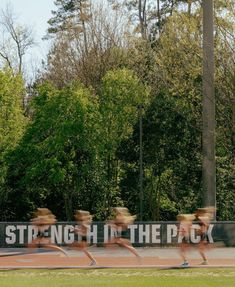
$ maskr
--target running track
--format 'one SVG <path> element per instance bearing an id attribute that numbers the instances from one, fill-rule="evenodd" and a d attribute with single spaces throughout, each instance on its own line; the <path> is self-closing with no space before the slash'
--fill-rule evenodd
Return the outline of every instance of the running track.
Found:
<path id="1" fill-rule="evenodd" d="M 9 269 L 44 268 L 44 269 L 69 268 L 146 268 L 150 267 L 157 268 L 179 268 L 181 263 L 179 253 L 177 248 L 139 248 L 137 249 L 142 258 L 140 263 L 133 255 L 123 248 L 111 249 L 92 247 L 89 250 L 97 260 L 97 265 L 91 267 L 89 266 L 90 260 L 80 251 L 68 250 L 69 257 L 65 257 L 62 253 L 52 251 L 38 250 L 36 248 L 35 253 L 29 253 L 29 250 L 25 249 L 0 249 L 0 270 Z M 203 267 L 235 267 L 235 248 L 226 248 L 211 248 L 207 253 L 209 265 Z M 201 260 L 197 250 L 192 250 L 188 255 L 189 262 L 191 267 L 202 267 L 200 264 Z"/>

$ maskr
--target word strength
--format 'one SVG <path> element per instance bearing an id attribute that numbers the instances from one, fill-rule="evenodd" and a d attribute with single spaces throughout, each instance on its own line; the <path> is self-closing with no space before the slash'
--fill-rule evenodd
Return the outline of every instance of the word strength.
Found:
<path id="1" fill-rule="evenodd" d="M 182 238 L 179 234 L 177 224 L 134 224 L 128 226 L 127 233 L 131 243 L 136 244 L 173 244 L 182 242 Z M 32 241 L 37 235 L 37 231 L 32 225 L 26 224 L 11 224 L 5 225 L 4 238 L 4 243 L 8 245 L 26 244 Z M 80 241 L 81 239 L 78 235 L 74 233 L 74 229 L 78 226 L 70 224 L 61 224 L 52 225 L 49 231 L 46 235 L 51 238 L 52 243 L 59 244 L 70 244 L 75 241 Z M 115 236 L 114 231 L 107 225 L 100 223 L 92 224 L 88 236 L 88 242 L 94 244 L 107 242 L 110 237 Z M 199 227 L 197 224 L 194 224 L 190 235 L 190 242 L 197 244 L 200 240 L 200 236 L 197 231 Z M 213 243 L 212 231 L 214 226 L 212 223 L 208 230 L 207 235 L 209 243 Z"/>

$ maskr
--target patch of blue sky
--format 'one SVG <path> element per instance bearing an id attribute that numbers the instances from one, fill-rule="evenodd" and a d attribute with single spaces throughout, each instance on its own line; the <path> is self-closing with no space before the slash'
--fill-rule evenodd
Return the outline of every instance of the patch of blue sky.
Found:
<path id="1" fill-rule="evenodd" d="M 46 34 L 48 26 L 47 22 L 52 16 L 51 10 L 55 10 L 54 0 L 0 0 L 0 10 L 5 10 L 8 4 L 12 8 L 13 13 L 16 17 L 16 22 L 19 24 L 26 25 L 32 29 L 35 42 L 35 46 L 31 49 L 27 55 L 26 63 L 27 67 L 26 70 L 30 73 L 38 66 L 40 66 L 41 61 L 46 59 L 47 54 L 50 46 L 50 42 L 42 39 Z"/>

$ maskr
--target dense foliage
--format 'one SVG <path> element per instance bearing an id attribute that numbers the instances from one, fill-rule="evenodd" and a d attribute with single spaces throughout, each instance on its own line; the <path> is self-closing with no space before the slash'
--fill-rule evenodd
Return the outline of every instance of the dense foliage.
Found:
<path id="1" fill-rule="evenodd" d="M 36 207 L 43 206 L 50 208 L 60 220 L 72 219 L 75 209 L 89 210 L 97 221 L 109 217 L 112 206 L 125 205 L 135 214 L 139 214 L 139 190 L 140 116 L 143 120 L 143 166 L 144 176 L 143 185 L 144 197 L 143 204 L 145 220 L 174 220 L 178 213 L 192 212 L 202 204 L 202 149 L 201 145 L 202 123 L 201 117 L 202 103 L 202 17 L 200 1 L 156 1 L 159 5 L 152 4 L 138 12 L 137 1 L 107 1 L 105 6 L 87 1 L 55 1 L 57 8 L 49 22 L 48 35 L 53 35 L 54 41 L 48 55 L 47 65 L 31 88 L 30 99 L 26 107 L 23 103 L 25 92 L 21 75 L 16 75 L 4 68 L 0 72 L 0 220 L 28 220 Z M 235 6 L 232 1 L 217 1 L 215 6 L 216 122 L 217 198 L 217 220 L 235 220 L 234 198 L 235 118 L 235 49 L 234 24 Z"/>

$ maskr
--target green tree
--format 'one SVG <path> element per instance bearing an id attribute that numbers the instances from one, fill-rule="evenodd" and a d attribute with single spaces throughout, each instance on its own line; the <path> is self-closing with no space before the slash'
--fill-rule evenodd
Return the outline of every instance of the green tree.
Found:
<path id="1" fill-rule="evenodd" d="M 4 157 L 8 151 L 12 150 L 17 145 L 19 141 L 22 136 L 26 123 L 26 119 L 23 113 L 22 102 L 25 92 L 22 79 L 20 76 L 14 76 L 11 71 L 0 71 L 0 163 L 4 162 Z"/>
<path id="2" fill-rule="evenodd" d="M 88 45 L 87 38 L 86 23 L 90 18 L 90 0 L 56 0 L 54 4 L 58 7 L 56 11 L 51 12 L 55 15 L 47 22 L 50 26 L 48 30 L 48 34 L 53 34 L 58 33 L 62 31 L 72 31 L 76 37 L 81 35 L 83 39 L 84 43 L 85 53 L 89 52 L 88 51 Z"/>
<path id="3" fill-rule="evenodd" d="M 5 182 L 5 177 L 7 169 L 6 159 L 6 155 L 15 148 L 16 148 L 23 134 L 27 121 L 25 117 L 23 112 L 22 103 L 25 92 L 22 79 L 18 74 L 18 76 L 14 76 L 11 71 L 0 71 L 0 205 L 2 206 L 6 195 Z"/>
<path id="4" fill-rule="evenodd" d="M 52 32 L 56 35 L 51 49 L 48 55 L 48 60 L 46 70 L 46 78 L 52 81 L 58 87 L 62 87 L 66 85 L 71 81 L 79 79 L 84 85 L 88 87 L 92 86 L 97 91 L 100 89 L 101 81 L 107 71 L 122 67 L 126 64 L 125 58 L 126 54 L 125 47 L 127 46 L 129 31 L 130 30 L 127 19 L 120 10 L 112 10 L 107 6 L 99 2 L 87 1 L 58 1 L 58 11 L 55 11 L 55 17 L 48 21 L 53 25 Z"/>
<path id="5" fill-rule="evenodd" d="M 102 195 L 97 192 L 95 195 L 94 191 L 98 189 L 95 182 L 95 165 L 94 160 L 96 155 L 94 143 L 96 140 L 96 103 L 89 90 L 85 89 L 78 84 L 64 88 L 60 91 L 49 85 L 45 84 L 39 88 L 38 93 L 33 103 L 34 113 L 33 119 L 19 145 L 13 152 L 8 155 L 8 160 L 9 170 L 7 176 L 7 183 L 9 190 L 7 209 L 12 211 L 12 218 L 17 219 L 25 219 L 29 217 L 32 210 L 39 206 L 46 206 L 50 208 L 62 219 L 71 219 L 75 209 L 80 208 L 85 208 L 95 212 L 96 203 L 100 202 L 96 197 Z"/>
<path id="6" fill-rule="evenodd" d="M 153 44 L 139 43 L 138 47 L 134 49 L 135 55 L 131 60 L 131 64 L 142 80 L 150 85 L 153 93 L 158 94 L 166 90 L 168 94 L 175 106 L 174 113 L 180 113 L 184 118 L 184 111 L 191 111 L 194 119 L 191 126 L 198 131 L 198 137 L 197 142 L 200 142 L 201 118 L 202 80 L 202 48 L 201 9 L 193 9 L 190 15 L 183 11 L 175 11 L 170 18 L 168 17 L 161 34 L 160 38 Z M 233 43 L 234 27 L 234 23 L 231 17 L 234 13 L 234 2 L 229 1 L 216 2 L 215 11 L 215 32 L 216 82 L 216 117 L 217 121 L 216 134 L 217 143 L 216 147 L 217 163 L 217 177 L 219 178 L 217 188 L 218 208 L 218 218 L 224 218 L 228 218 L 228 213 L 223 217 L 224 209 L 222 206 L 231 206 L 231 200 L 228 199 L 233 197 L 232 181 L 233 173 L 231 166 L 234 166 L 234 143 L 234 120 L 234 81 L 231 79 L 234 78 L 234 47 Z M 197 193 L 201 192 L 199 187 Z M 229 196 L 222 196 L 226 193 Z M 167 126 L 166 130 L 171 128 Z"/>
<path id="7" fill-rule="evenodd" d="M 112 206 L 110 202 L 112 198 L 112 191 L 115 192 L 119 191 L 119 182 L 121 174 L 119 161 L 116 155 L 117 149 L 121 141 L 128 138 L 133 133 L 133 124 L 137 121 L 138 115 L 137 109 L 139 104 L 143 104 L 147 105 L 149 100 L 149 89 L 139 82 L 138 78 L 134 75 L 132 71 L 125 69 L 121 69 L 108 72 L 103 79 L 101 91 L 99 98 L 99 107 L 101 119 L 100 125 L 101 129 L 101 146 L 103 147 L 101 155 L 103 166 L 106 176 L 106 191 L 107 199 L 104 205 L 109 207 Z"/>
<path id="8" fill-rule="evenodd" d="M 201 180 L 200 169 L 200 131 L 194 128 L 195 124 L 195 117 L 191 114 L 190 110 L 180 105 L 180 97 L 176 100 L 166 93 L 159 93 L 155 98 L 147 110 L 143 120 L 143 151 L 144 173 L 144 220 L 174 220 L 177 212 L 192 212 L 200 202 L 200 184 Z M 120 184 L 122 193 L 122 197 L 126 204 L 131 204 L 131 208 L 133 212 L 138 213 L 139 209 L 139 198 L 138 175 L 139 164 L 138 160 L 139 154 L 139 126 L 135 125 L 133 136 L 127 140 L 122 142 L 119 148 L 119 156 L 122 161 L 124 173 Z"/>

